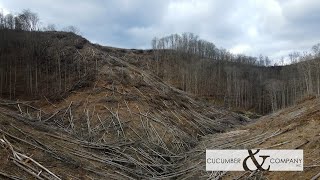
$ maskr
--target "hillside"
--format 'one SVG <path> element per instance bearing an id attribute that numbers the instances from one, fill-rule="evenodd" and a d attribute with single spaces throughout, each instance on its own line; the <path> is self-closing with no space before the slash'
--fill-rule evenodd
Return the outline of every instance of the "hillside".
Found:
<path id="1" fill-rule="evenodd" d="M 100 46 L 72 33 L 58 32 L 29 32 L 0 30 L 0 38 L 5 39 L 0 45 L 0 76 L 1 91 L 0 108 L 0 177 L 10 179 L 180 179 L 310 179 L 319 173 L 320 135 L 320 100 L 311 96 L 295 105 L 275 112 L 257 119 L 251 119 L 222 107 L 200 100 L 199 96 L 185 92 L 183 88 L 163 77 L 155 71 L 157 63 L 154 63 L 154 51 L 148 50 L 124 49 Z M 303 172 L 236 173 L 224 172 L 205 172 L 205 149 L 246 149 L 248 148 L 281 149 L 304 149 L 305 168 Z M 272 72 L 280 72 L 283 67 L 272 67 Z M 236 62 L 225 62 L 225 65 L 237 66 Z M 254 67 L 262 69 L 267 67 Z"/>
<path id="2" fill-rule="evenodd" d="M 295 106 L 281 110 L 275 113 L 263 117 L 259 119 L 254 123 L 249 125 L 237 128 L 225 133 L 215 134 L 206 136 L 202 139 L 197 147 L 187 153 L 186 158 L 180 162 L 182 166 L 178 168 L 179 170 L 188 169 L 188 172 L 178 178 L 185 179 L 193 179 L 198 177 L 202 177 L 205 179 L 210 178 L 214 179 L 219 177 L 225 179 L 244 179 L 248 178 L 255 179 L 311 179 L 317 175 L 320 171 L 320 161 L 319 157 L 320 151 L 320 99 L 311 98 Z M 205 172 L 205 149 L 256 149 L 258 148 L 263 149 L 304 149 L 304 172 L 269 172 L 265 173 L 257 172 L 249 173 L 251 172 L 240 173 L 218 172 L 213 173 L 209 172 Z M 199 164 L 199 166 L 194 167 L 195 164 Z"/>
<path id="3" fill-rule="evenodd" d="M 276 64 L 272 65 L 270 59 L 266 56 L 253 57 L 242 54 L 235 54 L 231 53 L 225 49 L 218 48 L 211 42 L 201 39 L 196 35 L 192 33 L 184 33 L 180 34 L 174 34 L 167 36 L 153 39 L 152 43 L 155 63 L 151 63 L 152 71 L 165 81 L 184 91 L 188 92 L 200 97 L 206 98 L 215 103 L 237 110 L 245 110 L 254 112 L 265 115 L 286 107 L 294 105 L 306 96 L 312 94 L 320 96 L 320 44 L 312 46 L 312 52 L 299 53 L 295 52 L 288 57 L 291 61 L 292 65 L 280 66 Z"/>
<path id="4" fill-rule="evenodd" d="M 220 133 L 237 126 L 249 123 L 250 119 L 229 111 L 211 106 L 195 100 L 192 96 L 163 82 L 157 77 L 142 70 L 134 65 L 136 54 L 142 51 L 101 47 L 71 33 L 55 32 L 26 32 L 10 31 L 4 32 L 15 38 L 8 38 L 6 43 L 2 43 L 1 56 L 3 86 L 0 112 L 1 116 L 0 138 L 2 147 L 0 151 L 2 161 L 0 173 L 3 177 L 15 179 L 36 177 L 40 179 L 71 179 L 75 178 L 94 179 L 161 178 L 173 178 L 181 175 L 185 171 L 175 171 L 176 162 L 189 150 L 197 145 L 200 137 L 214 133 Z M 26 57 L 23 61 L 14 59 L 17 57 Z M 32 43 L 28 43 L 27 39 L 32 39 Z"/>

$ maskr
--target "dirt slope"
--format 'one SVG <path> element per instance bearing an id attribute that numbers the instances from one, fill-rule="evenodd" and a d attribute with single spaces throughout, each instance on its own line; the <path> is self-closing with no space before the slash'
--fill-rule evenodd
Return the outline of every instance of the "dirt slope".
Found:
<path id="1" fill-rule="evenodd" d="M 150 51 L 143 55 L 144 51 L 119 49 L 95 45 L 74 35 L 63 34 L 63 39 L 58 32 L 46 38 L 54 38 L 61 43 L 56 47 L 53 40 L 51 48 L 58 52 L 64 52 L 56 55 L 65 62 L 75 61 L 74 65 L 79 64 L 83 67 L 72 73 L 68 74 L 75 66 L 62 67 L 65 71 L 65 82 L 62 86 L 63 93 L 51 95 L 58 90 L 53 90 L 49 97 L 43 97 L 30 101 L 25 101 L 33 98 L 19 96 L 19 101 L 0 100 L 0 179 L 60 179 L 202 179 L 223 177 L 223 179 L 244 178 L 295 179 L 309 179 L 319 173 L 320 109 L 320 99 L 312 99 L 295 106 L 261 118 L 256 123 L 248 125 L 252 120 L 226 110 L 206 105 L 196 100 L 190 95 L 172 87 L 163 82 L 157 77 L 145 71 L 147 64 L 141 61 L 141 57 L 150 58 Z M 215 148 L 281 148 L 301 148 L 305 150 L 305 171 L 301 173 L 247 173 L 243 174 L 222 172 L 210 173 L 205 172 L 205 149 Z M 52 74 L 53 79 L 59 79 L 59 74 Z M 95 71 L 87 77 L 88 71 Z M 49 52 L 43 57 L 51 57 Z M 50 84 L 57 86 L 56 82 Z"/>
<path id="2" fill-rule="evenodd" d="M 192 169 L 179 178 L 184 179 L 184 178 L 191 179 L 202 177 L 203 179 L 208 178 L 237 179 L 255 178 L 266 179 L 302 179 L 300 180 L 310 179 L 315 176 L 320 172 L 320 98 L 316 99 L 310 99 L 295 106 L 282 110 L 270 115 L 262 117 L 255 123 L 224 133 L 209 135 L 204 137 L 197 147 L 187 153 L 186 160 L 182 160 L 180 163 L 183 167 L 178 167 L 179 170 L 188 169 L 196 164 L 200 164 L 199 166 L 191 168 Z M 304 172 L 279 172 L 257 173 L 235 173 L 217 172 L 213 173 L 209 172 L 205 172 L 205 149 L 243 149 L 243 148 L 280 149 L 304 149 Z"/>
<path id="3" fill-rule="evenodd" d="M 58 41 L 70 40 L 70 43 L 61 43 L 63 46 L 53 46 L 57 52 L 67 52 L 68 56 L 63 53 L 56 55 L 63 59 L 71 57 L 86 66 L 79 72 L 86 74 L 86 71 L 94 70 L 94 76 L 84 76 L 80 78 L 76 78 L 77 73 L 70 73 L 66 78 L 65 92 L 55 96 L 42 97 L 32 101 L 23 101 L 23 97 L 18 101 L 0 100 L 0 129 L 1 155 L 0 176 L 15 179 L 29 179 L 33 177 L 40 179 L 93 179 L 126 179 L 130 178 L 143 179 L 155 178 L 159 179 L 176 178 L 186 171 L 176 171 L 176 163 L 188 151 L 198 144 L 199 138 L 207 134 L 224 132 L 229 129 L 248 123 L 248 119 L 231 112 L 206 105 L 195 100 L 189 95 L 164 83 L 158 78 L 142 70 L 135 65 L 136 60 L 134 54 L 142 52 L 131 50 L 125 50 L 110 48 L 103 48 L 85 41 L 78 47 L 77 37 L 64 34 L 64 38 Z M 69 68 L 61 66 L 67 74 Z M 69 82 L 68 79 L 77 79 Z M 67 44 L 66 48 L 62 44 Z"/>

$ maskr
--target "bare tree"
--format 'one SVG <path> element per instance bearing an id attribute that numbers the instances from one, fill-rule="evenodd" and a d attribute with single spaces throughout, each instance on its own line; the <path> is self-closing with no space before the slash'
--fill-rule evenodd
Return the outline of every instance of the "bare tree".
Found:
<path id="1" fill-rule="evenodd" d="M 313 53 L 316 58 L 319 57 L 320 57 L 320 43 L 317 44 L 312 47 L 312 51 Z"/>
<path id="2" fill-rule="evenodd" d="M 29 31 L 35 31 L 39 29 L 39 18 L 37 14 L 32 12 L 28 9 L 25 10 L 23 10 L 16 18 L 15 16 L 16 25 L 16 29 L 20 30 Z"/>
<path id="3" fill-rule="evenodd" d="M 45 31 L 56 31 L 56 27 L 55 24 L 48 24 L 47 26 L 42 29 Z"/>
<path id="4" fill-rule="evenodd" d="M 15 25 L 14 20 L 14 16 L 11 14 L 7 14 L 5 18 L 5 27 L 8 29 L 14 29 L 14 23 Z"/>
<path id="5" fill-rule="evenodd" d="M 34 31 L 39 30 L 39 18 L 37 14 L 30 11 L 29 10 L 30 15 L 29 13 L 29 20 L 31 25 L 31 29 L 29 30 Z"/>
<path id="6" fill-rule="evenodd" d="M 6 28 L 5 27 L 5 17 L 2 11 L 0 11 L 0 29 Z"/>
<path id="7" fill-rule="evenodd" d="M 79 34 L 80 32 L 80 30 L 76 27 L 71 25 L 69 26 L 68 26 L 62 29 L 64 30 L 62 31 L 71 32 L 75 34 Z"/>

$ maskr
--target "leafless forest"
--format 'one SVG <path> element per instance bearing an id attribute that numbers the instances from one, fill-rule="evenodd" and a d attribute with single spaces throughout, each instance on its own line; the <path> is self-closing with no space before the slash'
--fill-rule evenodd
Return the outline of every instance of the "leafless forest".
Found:
<path id="1" fill-rule="evenodd" d="M 71 179 L 246 179 L 302 179 L 319 178 L 320 124 L 320 44 L 313 45 L 308 52 L 293 52 L 279 60 L 272 60 L 266 56 L 253 57 L 240 54 L 236 55 L 191 33 L 175 34 L 164 37 L 155 37 L 150 43 L 150 49 L 125 49 L 94 44 L 79 35 L 80 30 L 73 25 L 60 29 L 54 24 L 43 25 L 37 14 L 29 10 L 24 10 L 17 14 L 0 14 L 0 178 L 17 179 L 29 179 L 33 178 L 50 180 Z M 273 173 L 256 171 L 250 172 L 205 172 L 205 152 L 207 148 L 216 149 L 250 149 L 257 148 L 304 149 L 305 170 L 301 172 L 289 172 Z"/>
<path id="2" fill-rule="evenodd" d="M 217 48 L 213 43 L 203 40 L 191 33 L 185 33 L 181 35 L 175 34 L 160 38 L 154 38 L 151 43 L 153 50 L 153 59 L 149 69 L 165 81 L 184 91 L 203 97 L 214 99 L 225 106 L 245 109 L 264 114 L 293 105 L 306 96 L 320 95 L 320 44 L 314 45 L 309 52 L 293 52 L 288 55 L 291 65 L 281 65 L 281 60 L 276 64 L 272 64 L 270 59 L 264 56 L 254 57 L 243 55 L 234 55 L 224 49 Z M 95 59 L 93 63 L 88 63 L 80 53 L 74 53 L 69 51 L 78 51 L 87 40 L 77 40 L 77 49 L 54 50 L 65 46 L 67 42 L 63 36 L 55 33 L 55 26 L 51 24 L 40 28 L 38 15 L 29 10 L 25 10 L 16 16 L 9 14 L 5 16 L 0 13 L 1 45 L 0 93 L 10 99 L 16 99 L 23 94 L 32 97 L 49 96 L 58 93 L 65 93 L 71 89 L 75 82 L 82 83 L 90 83 L 82 79 L 93 79 L 98 63 Z M 77 33 L 78 29 L 73 26 L 68 26 L 65 31 Z M 48 35 L 43 34 L 38 31 L 46 31 Z M 94 51 L 85 53 L 94 54 Z"/>
<path id="3" fill-rule="evenodd" d="M 320 44 L 314 45 L 311 52 L 302 54 L 295 52 L 288 55 L 290 59 L 291 64 L 281 66 L 276 64 L 272 64 L 268 57 L 261 56 L 257 58 L 243 55 L 234 55 L 223 49 L 219 49 L 212 43 L 200 39 L 195 35 L 191 33 L 185 33 L 181 35 L 175 34 L 162 38 L 155 38 L 152 42 L 155 60 L 154 68 L 156 73 L 165 80 L 183 90 L 200 96 L 209 97 L 222 101 L 229 106 L 248 109 L 264 114 L 293 105 L 304 97 L 310 95 L 320 96 Z"/>

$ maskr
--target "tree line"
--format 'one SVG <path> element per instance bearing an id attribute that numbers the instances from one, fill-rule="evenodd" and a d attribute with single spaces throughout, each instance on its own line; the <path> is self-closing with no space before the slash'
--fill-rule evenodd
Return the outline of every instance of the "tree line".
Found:
<path id="1" fill-rule="evenodd" d="M 287 55 L 292 64 L 285 66 L 271 66 L 271 60 L 266 56 L 253 57 L 244 55 L 235 55 L 222 48 L 218 48 L 212 43 L 202 39 L 191 33 L 169 35 L 162 38 L 153 38 L 152 43 L 154 61 L 150 66 L 159 77 L 181 89 L 199 96 L 208 97 L 227 106 L 255 111 L 263 114 L 292 105 L 307 95 L 320 95 L 320 44 L 313 45 L 311 53 L 302 53 L 294 52 Z M 28 10 L 24 10 L 16 15 L 0 13 L 0 94 L 12 99 L 17 98 L 17 94 L 24 94 L 33 97 L 65 92 L 69 91 L 75 83 L 93 74 L 96 66 L 94 63 L 89 63 L 81 53 L 92 53 L 90 52 L 81 52 L 86 40 L 72 34 L 66 34 L 55 32 L 56 28 L 52 23 L 42 28 L 38 15 Z M 79 31 L 73 25 L 63 30 L 73 32 Z M 37 31 L 51 31 L 51 33 L 41 33 Z M 283 65 L 283 57 L 279 63 Z"/>
<path id="2" fill-rule="evenodd" d="M 213 43 L 199 39 L 199 37 L 191 33 L 184 33 L 181 35 L 175 34 L 161 38 L 154 38 L 152 41 L 153 52 L 154 58 L 153 69 L 156 74 L 164 80 L 183 90 L 194 94 L 198 96 L 210 97 L 228 107 L 232 107 L 255 111 L 264 114 L 292 105 L 303 98 L 308 95 L 314 95 L 319 96 L 320 92 L 320 44 L 313 46 L 311 53 L 290 53 L 289 58 L 293 64 L 285 66 L 271 65 L 271 60 L 265 56 L 253 57 L 242 55 L 234 55 L 224 49 L 217 48 Z"/>
<path id="3" fill-rule="evenodd" d="M 21 13 L 13 14 L 9 13 L 5 15 L 4 13 L 0 11 L 0 30 L 7 29 L 7 30 L 28 31 L 55 31 L 57 30 L 56 25 L 52 24 L 50 24 L 43 26 L 40 21 L 38 14 L 28 9 L 23 9 Z M 80 33 L 79 29 L 76 27 L 71 25 L 63 28 L 62 27 L 62 31 L 75 33 L 76 34 Z"/>
<path id="4" fill-rule="evenodd" d="M 49 98 L 60 98 L 66 93 L 77 87 L 84 86 L 88 83 L 91 83 L 87 80 L 94 77 L 97 64 L 89 62 L 86 58 L 87 53 L 90 53 L 91 60 L 96 62 L 94 54 L 91 49 L 85 47 L 87 40 L 73 33 L 52 31 L 48 32 L 38 32 L 43 30 L 39 24 L 39 19 L 37 14 L 25 9 L 22 13 L 15 15 L 10 14 L 4 15 L 0 13 L 0 96 L 10 99 L 27 98 L 31 99 L 45 96 Z M 52 25 L 50 30 L 54 30 Z"/>
<path id="5" fill-rule="evenodd" d="M 156 52 L 166 51 L 165 55 L 168 53 L 167 50 L 173 50 L 174 53 L 179 56 L 186 55 L 186 56 L 191 55 L 196 56 L 200 58 L 205 58 L 215 60 L 221 60 L 233 62 L 238 62 L 246 64 L 256 65 L 263 66 L 271 66 L 271 61 L 269 57 L 260 55 L 259 58 L 250 56 L 247 56 L 243 54 L 239 54 L 235 55 L 231 53 L 225 49 L 221 48 L 220 49 L 215 46 L 214 43 L 203 40 L 199 38 L 200 37 L 191 33 L 184 33 L 180 35 L 178 34 L 173 34 L 165 37 L 159 38 L 153 38 L 152 43 L 152 48 L 157 50 Z M 154 54 L 158 56 L 160 55 L 164 55 L 164 53 L 158 54 Z"/>

